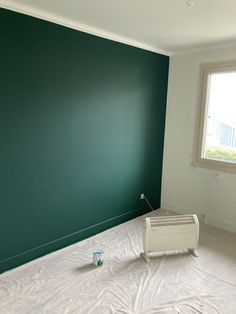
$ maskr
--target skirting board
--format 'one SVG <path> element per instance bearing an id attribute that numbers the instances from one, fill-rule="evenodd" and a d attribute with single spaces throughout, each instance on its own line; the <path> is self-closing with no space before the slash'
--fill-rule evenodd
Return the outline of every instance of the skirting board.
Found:
<path id="1" fill-rule="evenodd" d="M 11 269 L 19 266 L 50 253 L 66 247 L 81 240 L 85 239 L 112 227 L 124 222 L 142 215 L 148 211 L 141 208 L 137 208 L 139 209 L 132 210 L 98 223 L 87 227 L 49 242 L 20 253 L 0 261 L 0 274 Z"/>
<path id="2" fill-rule="evenodd" d="M 185 208 L 181 206 L 167 202 L 162 200 L 161 203 L 161 208 L 171 211 L 181 214 L 196 214 L 198 217 L 200 222 L 204 222 L 205 223 L 219 228 L 228 231 L 236 233 L 236 225 L 231 222 L 224 220 L 220 218 L 209 215 L 198 210 L 188 209 Z"/>
<path id="3" fill-rule="evenodd" d="M 40 262 L 44 261 L 53 256 L 56 256 L 62 253 L 63 252 L 67 252 L 65 251 L 70 250 L 70 246 L 74 244 L 73 242 L 72 244 L 52 252 L 43 256 L 37 258 L 21 265 L 3 273 L 0 273 L 0 279 L 3 279 L 6 275 L 7 277 L 10 270 L 11 274 L 18 271 L 19 269 L 23 269 L 29 267 L 27 266 L 37 264 Z M 142 214 L 140 214 L 135 217 L 128 219 L 125 220 L 127 221 L 122 222 L 122 226 L 123 225 L 129 224 L 131 220 L 135 219 L 137 217 L 141 218 L 141 219 L 149 216 L 150 212 L 145 211 L 147 210 L 141 210 L 146 213 Z M 117 224 L 112 227 L 108 228 L 100 233 L 102 233 L 104 236 L 108 231 L 109 233 L 112 228 L 116 228 Z M 91 242 L 96 236 L 96 234 L 93 235 L 86 240 L 85 241 Z M 151 213 L 154 213 L 161 208 L 157 208 Z M 135 211 L 137 210 L 133 211 L 131 212 L 137 212 Z"/>

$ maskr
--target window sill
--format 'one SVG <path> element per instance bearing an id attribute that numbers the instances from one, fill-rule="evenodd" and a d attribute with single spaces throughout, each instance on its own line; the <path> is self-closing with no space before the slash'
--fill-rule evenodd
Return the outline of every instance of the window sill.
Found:
<path id="1" fill-rule="evenodd" d="M 223 161 L 213 160 L 215 159 L 198 158 L 197 160 L 193 160 L 191 164 L 195 167 L 199 167 L 217 171 L 231 173 L 236 173 L 236 163 Z"/>

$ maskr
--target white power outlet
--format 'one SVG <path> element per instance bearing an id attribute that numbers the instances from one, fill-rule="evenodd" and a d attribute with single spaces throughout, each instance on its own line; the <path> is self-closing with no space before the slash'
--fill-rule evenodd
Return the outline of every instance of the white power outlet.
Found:
<path id="1" fill-rule="evenodd" d="M 143 192 L 140 196 L 140 199 L 144 199 L 145 197 L 144 193 Z"/>

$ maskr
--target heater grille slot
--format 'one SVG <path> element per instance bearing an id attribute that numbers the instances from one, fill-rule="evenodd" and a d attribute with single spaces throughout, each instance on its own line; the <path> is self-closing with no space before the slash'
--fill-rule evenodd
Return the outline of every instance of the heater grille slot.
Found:
<path id="1" fill-rule="evenodd" d="M 191 215 L 182 215 L 184 216 L 180 216 L 154 217 L 149 218 L 151 227 L 162 226 L 175 225 L 190 224 L 194 224 L 195 222 L 194 217 Z"/>

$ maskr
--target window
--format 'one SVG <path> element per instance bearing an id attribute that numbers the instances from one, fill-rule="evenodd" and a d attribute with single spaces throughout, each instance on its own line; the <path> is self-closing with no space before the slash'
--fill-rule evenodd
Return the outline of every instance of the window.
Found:
<path id="1" fill-rule="evenodd" d="M 236 61 L 227 63 L 203 65 L 201 69 L 200 85 L 201 87 L 200 96 L 199 117 L 197 125 L 197 139 L 195 145 L 195 158 L 194 163 L 195 165 L 223 171 L 231 171 L 236 172 Z"/>

